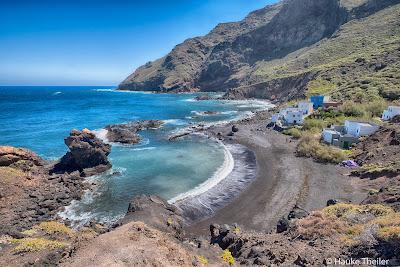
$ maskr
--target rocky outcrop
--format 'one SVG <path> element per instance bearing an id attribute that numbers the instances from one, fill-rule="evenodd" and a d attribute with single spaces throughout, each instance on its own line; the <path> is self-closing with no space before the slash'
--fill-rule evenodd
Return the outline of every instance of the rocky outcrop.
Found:
<path id="1" fill-rule="evenodd" d="M 98 138 L 89 130 L 85 129 L 81 131 L 77 130 L 72 130 L 69 137 L 65 138 L 65 143 L 68 147 L 70 151 L 66 153 L 54 167 L 51 171 L 51 173 L 70 173 L 78 170 L 82 176 L 89 176 L 103 172 L 111 168 L 111 164 L 107 157 L 111 151 L 111 146 Z"/>
<path id="2" fill-rule="evenodd" d="M 195 100 L 200 101 L 206 100 L 210 100 L 213 98 L 208 94 L 201 94 L 197 96 L 196 95 Z"/>
<path id="3" fill-rule="evenodd" d="M 9 146 L 0 146 L 0 167 L 12 167 L 25 170 L 26 171 L 31 170 L 35 168 L 43 166 L 44 162 L 41 158 L 31 151 L 27 149 L 11 147 Z"/>
<path id="4" fill-rule="evenodd" d="M 352 20 L 368 16 L 386 7 L 400 2 L 396 0 L 367 0 L 363 1 L 353 0 L 287 0 L 250 13 L 245 19 L 239 22 L 221 24 L 204 37 L 191 38 L 178 45 L 166 56 L 153 62 L 149 62 L 139 68 L 119 85 L 119 89 L 126 90 L 177 91 L 225 91 L 229 89 L 239 88 L 230 92 L 227 97 L 236 99 L 242 97 L 258 97 L 267 98 L 285 96 L 288 92 L 301 95 L 307 83 L 315 74 L 312 61 L 303 62 L 304 74 L 296 75 L 296 69 L 287 72 L 279 71 L 271 76 L 259 70 L 259 64 L 265 62 L 271 62 L 272 66 L 278 61 L 290 54 L 307 48 L 326 38 L 335 38 L 334 33 L 338 31 L 342 25 Z M 296 87 L 290 90 L 289 85 Z"/>
<path id="5" fill-rule="evenodd" d="M 87 187 L 79 173 L 49 175 L 48 166 L 52 164 L 45 161 L 34 153 L 26 149 L 10 147 L 0 147 L 0 159 L 1 163 L 0 170 L 0 235 L 5 234 L 17 237 L 21 235 L 19 232 L 28 228 L 35 224 L 45 220 L 53 219 L 61 208 L 67 205 L 74 199 L 79 199 Z"/>
<path id="6" fill-rule="evenodd" d="M 115 124 L 106 126 L 105 128 L 107 131 L 107 137 L 108 141 L 120 143 L 125 144 L 136 144 L 141 141 L 141 137 L 137 132 L 144 130 L 152 129 L 156 129 L 160 127 L 164 122 L 161 120 L 144 120 L 123 124 Z"/>
<path id="7" fill-rule="evenodd" d="M 363 165 L 372 165 L 385 166 L 389 164 L 395 164 L 400 162 L 400 123 L 396 121 L 400 118 L 400 115 L 385 125 L 381 126 L 379 130 L 367 138 L 356 145 L 353 151 L 355 160 L 358 164 Z"/>
<path id="8" fill-rule="evenodd" d="M 148 196 L 146 195 L 142 195 L 133 198 L 129 204 L 128 210 L 125 216 L 118 224 L 125 224 L 134 221 L 140 221 L 146 223 L 146 224 L 162 231 L 171 233 L 177 237 L 181 237 L 183 233 L 183 218 L 180 213 L 175 206 L 170 204 L 166 201 L 158 196 L 152 195 Z"/>

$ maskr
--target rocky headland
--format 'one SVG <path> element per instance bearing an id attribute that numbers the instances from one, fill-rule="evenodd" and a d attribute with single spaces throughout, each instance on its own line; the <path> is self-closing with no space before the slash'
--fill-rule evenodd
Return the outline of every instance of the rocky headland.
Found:
<path id="1" fill-rule="evenodd" d="M 55 162 L 43 160 L 33 152 L 27 149 L 4 146 L 0 146 L 0 234 L 7 234 L 13 236 L 21 236 L 20 232 L 42 221 L 56 219 L 58 211 L 75 199 L 80 199 L 85 189 L 89 189 L 89 185 L 85 182 L 84 177 L 100 173 L 112 167 L 106 156 L 110 153 L 110 146 L 97 139 L 93 133 L 85 129 L 81 131 L 74 129 L 64 141 L 70 150 L 60 160 Z"/>

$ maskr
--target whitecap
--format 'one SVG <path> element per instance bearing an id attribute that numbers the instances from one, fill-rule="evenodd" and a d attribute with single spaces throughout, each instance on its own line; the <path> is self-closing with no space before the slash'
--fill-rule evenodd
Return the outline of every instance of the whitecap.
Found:
<path id="1" fill-rule="evenodd" d="M 164 120 L 165 124 L 176 125 L 178 126 L 182 125 L 186 125 L 187 123 L 186 121 L 179 119 L 167 119 L 169 120 Z"/>
<path id="2" fill-rule="evenodd" d="M 107 130 L 103 128 L 101 129 L 92 130 L 92 131 L 95 135 L 96 137 L 100 139 L 105 143 L 110 144 L 110 143 L 107 137 L 108 130 Z"/>
<path id="3" fill-rule="evenodd" d="M 55 92 L 51 95 L 57 95 L 62 94 L 62 92 L 58 91 L 56 92 Z"/>

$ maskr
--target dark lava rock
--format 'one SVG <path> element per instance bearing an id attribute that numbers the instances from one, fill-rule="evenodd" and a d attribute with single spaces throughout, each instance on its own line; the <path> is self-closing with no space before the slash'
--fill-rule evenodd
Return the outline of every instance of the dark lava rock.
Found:
<path id="1" fill-rule="evenodd" d="M 126 144 L 135 144 L 139 143 L 141 139 L 137 132 L 140 131 L 150 129 L 156 129 L 160 127 L 164 122 L 160 120 L 144 120 L 142 121 L 133 122 L 125 124 L 119 124 L 109 125 L 104 128 L 107 130 L 107 139 L 111 142 L 116 142 Z"/>
<path id="2" fill-rule="evenodd" d="M 68 147 L 70 151 L 66 153 L 54 167 L 51 171 L 51 173 L 61 173 L 79 171 L 83 176 L 87 176 L 102 172 L 111 168 L 111 163 L 109 162 L 107 157 L 111 151 L 111 146 L 96 137 L 94 133 L 86 129 L 81 131 L 77 130 L 72 130 L 69 137 L 65 138 L 65 143 Z"/>
<path id="3" fill-rule="evenodd" d="M 153 195 L 141 195 L 136 197 L 135 197 L 130 201 L 127 212 L 124 218 L 120 220 L 119 224 L 124 224 L 128 223 L 132 221 L 140 221 L 145 223 L 162 231 L 169 232 L 173 234 L 177 237 L 181 237 L 183 233 L 183 218 L 180 213 L 175 206 L 170 204 L 165 200 L 157 196 Z"/>
<path id="4" fill-rule="evenodd" d="M 235 125 L 233 125 L 232 128 L 232 132 L 238 132 L 239 130 L 239 128 Z"/>
<path id="5" fill-rule="evenodd" d="M 202 94 L 197 96 L 196 95 L 195 100 L 200 101 L 204 100 L 208 100 L 212 99 L 210 95 L 208 94 Z"/>
<path id="6" fill-rule="evenodd" d="M 281 233 L 287 231 L 289 227 L 289 220 L 286 218 L 282 218 L 278 221 L 277 226 L 277 233 Z"/>
<path id="7" fill-rule="evenodd" d="M 301 208 L 297 206 L 295 206 L 290 212 L 288 216 L 288 218 L 289 220 L 294 219 L 300 219 L 308 216 L 309 214 L 309 212 L 304 209 Z"/>
<path id="8" fill-rule="evenodd" d="M 294 261 L 294 265 L 296 266 L 300 266 L 303 267 L 308 266 L 308 262 L 309 263 L 308 259 L 300 255 L 299 255 L 297 259 Z"/>
<path id="9" fill-rule="evenodd" d="M 212 224 L 211 223 L 210 228 L 211 237 L 214 238 L 218 237 L 220 234 L 220 226 L 217 224 Z"/>
<path id="10" fill-rule="evenodd" d="M 335 199 L 330 199 L 328 200 L 326 205 L 329 206 L 336 205 L 339 201 Z"/>

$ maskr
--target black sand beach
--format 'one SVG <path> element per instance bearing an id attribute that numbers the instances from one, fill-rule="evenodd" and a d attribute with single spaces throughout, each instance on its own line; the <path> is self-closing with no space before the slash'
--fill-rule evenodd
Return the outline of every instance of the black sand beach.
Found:
<path id="1" fill-rule="evenodd" d="M 355 202 L 359 202 L 365 197 L 365 193 L 353 186 L 352 178 L 341 174 L 347 171 L 337 165 L 316 163 L 312 159 L 298 158 L 295 154 L 296 141 L 284 135 L 266 127 L 270 115 L 268 111 L 257 112 L 253 118 L 230 124 L 212 127 L 207 130 L 208 135 L 218 138 L 218 133 L 222 133 L 224 144 L 237 143 L 245 146 L 255 153 L 257 164 L 257 178 L 229 204 L 216 212 L 214 216 L 193 224 L 186 229 L 189 233 L 198 234 L 209 234 L 209 224 L 215 223 L 222 224 L 230 224 L 237 223 L 241 228 L 266 232 L 274 230 L 278 220 L 289 213 L 292 208 L 296 205 L 308 210 L 315 210 L 325 207 L 328 199 L 336 199 Z M 233 137 L 226 136 L 230 133 L 233 124 L 238 126 L 239 130 Z"/>

